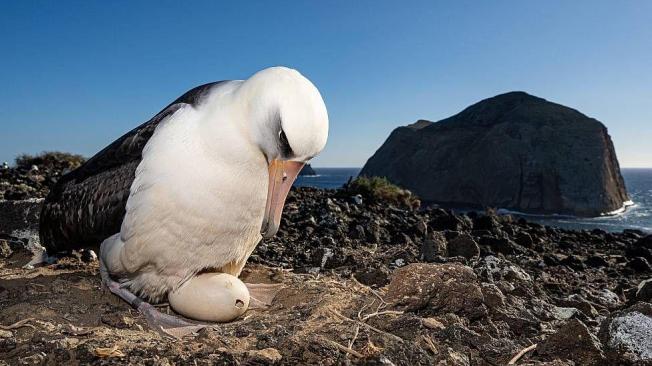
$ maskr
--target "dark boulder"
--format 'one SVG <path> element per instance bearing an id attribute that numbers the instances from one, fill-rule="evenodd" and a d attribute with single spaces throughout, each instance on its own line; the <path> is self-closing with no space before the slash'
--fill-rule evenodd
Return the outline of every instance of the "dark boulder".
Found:
<path id="1" fill-rule="evenodd" d="M 629 308 L 619 311 L 613 313 L 602 323 L 599 336 L 606 348 L 607 356 L 612 364 L 648 364 L 652 363 L 652 304 L 644 302 L 639 302 Z"/>
<path id="2" fill-rule="evenodd" d="M 446 256 L 447 252 L 447 241 L 444 235 L 441 232 L 433 231 L 426 234 L 426 237 L 423 242 L 421 246 L 421 259 L 426 262 L 431 262 L 435 260 L 438 256 Z"/>
<path id="3" fill-rule="evenodd" d="M 454 257 L 455 256 L 459 256 L 463 257 L 467 259 L 474 259 L 479 257 L 480 253 L 480 249 L 478 245 L 475 241 L 470 235 L 466 234 L 462 234 L 451 240 L 448 245 L 448 256 Z"/>
<path id="4" fill-rule="evenodd" d="M 562 355 L 574 361 L 580 365 L 592 365 L 603 364 L 605 361 L 605 357 L 602 351 L 600 343 L 597 338 L 590 332 L 585 324 L 579 320 L 575 319 L 571 319 L 564 324 L 553 334 L 542 343 L 537 350 L 540 355 L 547 359 L 553 359 Z"/>
<path id="5" fill-rule="evenodd" d="M 458 114 L 436 123 L 421 121 L 409 126 L 395 129 L 384 144 L 367 162 L 360 175 L 385 177 L 417 194 L 424 202 L 481 207 L 500 207 L 535 213 L 560 213 L 584 216 L 594 216 L 621 208 L 625 202 L 629 200 L 611 139 L 606 128 L 602 123 L 575 110 L 522 92 L 510 92 L 474 104 Z"/>
<path id="6" fill-rule="evenodd" d="M 634 271 L 643 273 L 647 272 L 648 273 L 652 272 L 652 268 L 649 263 L 645 258 L 641 257 L 636 257 L 630 261 L 629 264 L 629 268 L 633 269 Z"/>
<path id="7" fill-rule="evenodd" d="M 636 246 L 643 247 L 650 249 L 652 249 L 652 235 L 648 235 L 638 240 L 635 244 Z"/>
<path id="8" fill-rule="evenodd" d="M 636 293 L 635 295 L 637 300 L 641 301 L 652 302 L 652 279 L 648 279 L 641 282 L 637 287 Z"/>

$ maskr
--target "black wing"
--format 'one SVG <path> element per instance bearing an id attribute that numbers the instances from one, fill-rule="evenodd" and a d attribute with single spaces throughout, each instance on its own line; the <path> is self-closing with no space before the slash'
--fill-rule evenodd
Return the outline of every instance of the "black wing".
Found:
<path id="1" fill-rule="evenodd" d="M 119 231 L 126 212 L 126 204 L 137 167 L 142 159 L 142 150 L 154 132 L 159 123 L 186 105 L 196 106 L 212 87 L 223 82 L 214 82 L 197 87 L 185 93 L 151 119 L 121 137 L 99 152 L 78 168 L 61 177 L 45 199 L 40 216 L 40 242 L 51 252 L 82 248 L 100 244 L 103 240 Z"/>

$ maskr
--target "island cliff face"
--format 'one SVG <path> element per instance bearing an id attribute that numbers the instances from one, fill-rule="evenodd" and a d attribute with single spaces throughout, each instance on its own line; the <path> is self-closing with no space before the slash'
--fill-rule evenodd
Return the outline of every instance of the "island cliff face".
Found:
<path id="1" fill-rule="evenodd" d="M 315 176 L 316 174 L 316 173 L 310 164 L 306 164 L 301 170 L 298 175 L 301 176 Z"/>
<path id="2" fill-rule="evenodd" d="M 575 110 L 522 92 L 511 92 L 481 101 L 467 108 L 458 114 L 435 123 L 421 120 L 411 125 L 395 129 L 375 154 L 367 161 L 360 174 L 366 176 L 381 176 L 416 193 L 425 202 L 481 207 L 498 207 L 539 214 L 565 214 L 581 216 L 595 216 L 619 209 L 629 200 L 611 139 L 602 123 Z"/>

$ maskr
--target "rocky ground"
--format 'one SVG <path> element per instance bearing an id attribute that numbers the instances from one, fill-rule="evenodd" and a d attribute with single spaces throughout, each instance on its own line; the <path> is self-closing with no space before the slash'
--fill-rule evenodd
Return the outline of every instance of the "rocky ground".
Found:
<path id="1" fill-rule="evenodd" d="M 180 340 L 167 338 L 149 329 L 143 317 L 100 287 L 96 257 L 88 251 L 60 258 L 48 265 L 26 266 L 37 246 L 35 233 L 39 200 L 0 201 L 0 364 L 222 364 L 289 364 L 504 365 L 521 353 L 515 364 L 581 365 L 652 364 L 652 237 L 640 232 L 569 231 L 543 226 L 506 216 L 470 214 L 460 216 L 441 209 L 414 209 L 410 203 L 349 188 L 336 191 L 302 188 L 290 192 L 280 233 L 274 239 L 261 243 L 250 259 L 243 276 L 247 282 L 283 283 L 284 287 L 268 310 L 249 311 L 235 322 L 216 325 Z M 20 198 L 42 198 L 48 186 Z M 160 309 L 170 311 L 164 303 Z"/>
<path id="2" fill-rule="evenodd" d="M 33 156 L 27 155 L 23 155 L 16 158 L 15 164 L 12 168 L 5 161 L 0 167 L 0 199 L 11 200 L 21 200 L 31 198 L 44 198 L 48 191 L 48 187 L 54 183 L 60 176 L 74 169 L 83 163 L 85 160 L 82 156 L 72 154 L 56 152 L 49 152 Z"/>

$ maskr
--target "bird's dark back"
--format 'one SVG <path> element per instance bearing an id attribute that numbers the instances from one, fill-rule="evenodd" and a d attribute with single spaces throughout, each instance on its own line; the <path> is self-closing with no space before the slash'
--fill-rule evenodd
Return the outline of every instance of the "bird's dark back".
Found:
<path id="1" fill-rule="evenodd" d="M 63 176 L 59 180 L 52 188 L 45 200 L 41 211 L 40 222 L 40 242 L 50 253 L 99 245 L 106 238 L 119 232 L 126 210 L 126 205 L 136 170 L 142 158 L 142 151 L 160 122 L 177 111 L 185 105 L 197 105 L 210 88 L 222 82 L 216 82 L 197 87 L 187 92 L 165 108 L 150 120 L 124 135 L 99 152 L 78 168 Z"/>

